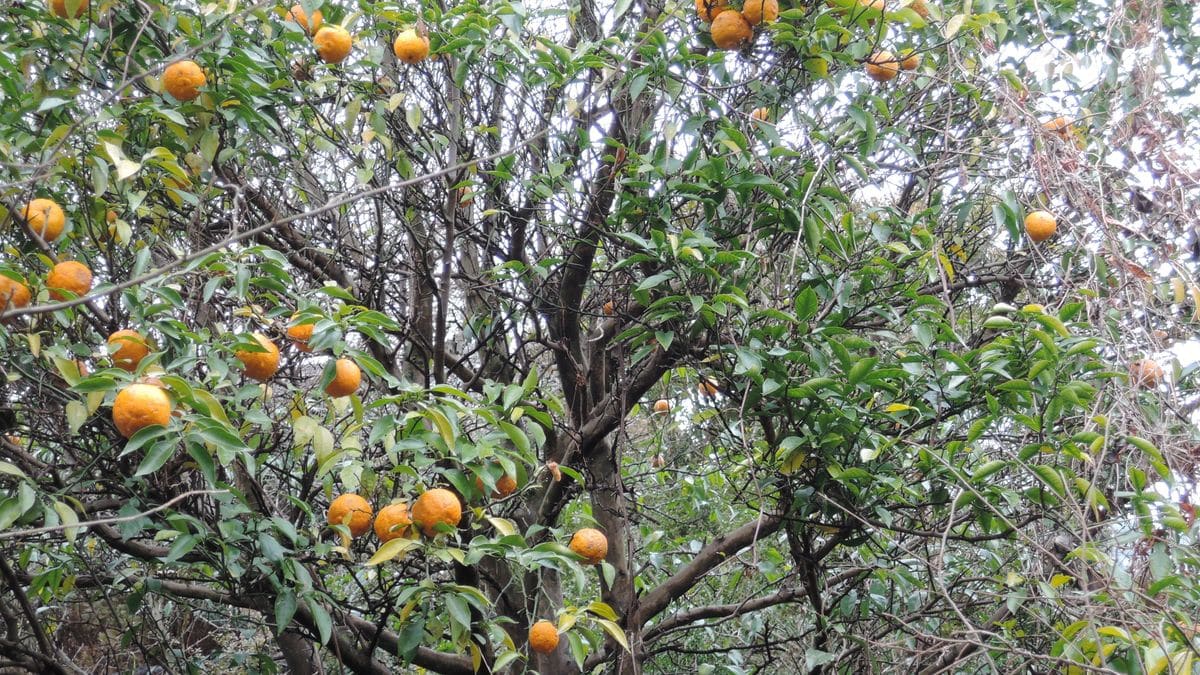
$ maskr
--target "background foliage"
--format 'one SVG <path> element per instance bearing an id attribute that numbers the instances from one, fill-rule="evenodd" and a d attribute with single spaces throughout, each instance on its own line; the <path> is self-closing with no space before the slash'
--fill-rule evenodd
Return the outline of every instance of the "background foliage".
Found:
<path id="1" fill-rule="evenodd" d="M 1197 460 L 1189 340 L 1197 313 L 1196 6 L 1182 1 L 946 0 L 922 17 L 910 3 L 783 2 L 781 16 L 740 52 L 717 51 L 690 4 L 666 1 L 324 3 L 319 9 L 355 35 L 352 56 L 338 66 L 317 61 L 308 36 L 276 4 L 93 2 L 78 20 L 57 19 L 41 2 L 5 0 L 0 18 L 0 273 L 29 280 L 36 302 L 1 314 L 0 564 L 3 666 L 42 672 L 222 671 L 485 672 L 1018 672 L 1191 672 L 1197 653 L 1193 487 Z M 385 550 L 369 535 L 345 546 L 324 515 L 334 495 L 358 491 L 380 508 L 438 486 L 454 488 L 467 508 L 458 531 Z M 158 370 L 179 415 L 123 440 L 109 421 L 113 395 L 128 382 Z M 257 330 L 284 347 L 284 367 L 266 387 L 243 377 L 233 353 Z M 51 303 L 41 281 L 54 260 L 86 261 L 98 279 L 87 298 Z M 17 213 L 30 198 L 51 197 L 68 211 L 69 234 L 47 246 L 33 239 Z M 112 367 L 104 338 L 121 327 L 152 336 L 158 349 L 133 375 Z M 183 56 L 199 62 L 209 79 L 199 98 L 183 104 L 160 90 L 161 70 Z M 878 49 L 917 51 L 921 66 L 885 84 L 866 79 L 861 64 Z M 353 358 L 369 381 L 353 398 L 325 397 L 332 355 Z M 585 525 L 606 532 L 610 555 L 600 567 L 584 567 L 564 544 Z M 428 30 L 433 56 L 416 66 L 396 62 L 390 41 L 412 25 Z M 525 631 L 541 618 L 556 621 L 564 642 L 548 656 L 529 653 Z M 1033 245 L 1020 223 L 1035 208 L 1058 215 L 1058 235 Z M 1159 386 L 1135 387 L 1127 365 L 1149 357 L 1169 372 Z M 292 316 L 315 327 L 311 356 L 285 345 Z M 501 500 L 491 495 L 502 474 L 516 476 L 520 490 Z M 1072 122 L 1065 134 L 1041 126 L 1059 115 Z"/>

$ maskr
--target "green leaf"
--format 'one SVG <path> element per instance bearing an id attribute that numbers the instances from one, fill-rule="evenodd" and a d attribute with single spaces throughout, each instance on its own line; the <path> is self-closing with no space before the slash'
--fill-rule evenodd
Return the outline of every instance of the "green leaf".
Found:
<path id="1" fill-rule="evenodd" d="M 297 597 L 294 591 L 290 588 L 284 588 L 276 598 L 274 606 L 275 624 L 275 634 L 280 635 L 290 624 L 294 616 L 297 609 Z"/>
<path id="2" fill-rule="evenodd" d="M 1029 468 L 1037 477 L 1059 496 L 1064 496 L 1066 493 L 1066 488 L 1062 476 L 1058 470 L 1053 467 L 1046 465 L 1033 465 Z"/>
<path id="3" fill-rule="evenodd" d="M 134 477 L 142 476 L 155 472 L 160 468 L 174 455 L 176 448 L 176 442 L 173 440 L 163 440 L 153 445 L 147 452 L 145 456 L 135 472 Z"/>
<path id="4" fill-rule="evenodd" d="M 25 479 L 26 475 L 18 466 L 6 461 L 0 461 L 0 474 L 5 474 Z"/>
<path id="5" fill-rule="evenodd" d="M 866 357 L 858 360 L 851 368 L 847 376 L 848 382 L 852 385 L 859 383 L 874 367 L 878 361 L 878 357 Z"/>
<path id="6" fill-rule="evenodd" d="M 332 633 L 332 621 L 328 612 L 321 603 L 310 597 L 306 599 L 306 605 L 308 606 L 318 630 L 320 644 L 324 645 L 328 643 Z"/>
<path id="7" fill-rule="evenodd" d="M 806 321 L 815 315 L 819 306 L 819 300 L 815 291 L 810 287 L 806 287 L 796 296 L 795 305 L 796 319 L 801 322 Z"/>
<path id="8" fill-rule="evenodd" d="M 470 611 L 467 602 L 462 596 L 453 594 L 445 596 L 446 605 L 450 618 L 456 623 L 465 631 L 469 630 L 471 625 Z"/>

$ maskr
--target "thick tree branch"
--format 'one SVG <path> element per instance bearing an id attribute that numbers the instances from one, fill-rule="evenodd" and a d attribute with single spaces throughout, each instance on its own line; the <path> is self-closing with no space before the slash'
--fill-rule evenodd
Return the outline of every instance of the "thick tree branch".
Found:
<path id="1" fill-rule="evenodd" d="M 779 514 L 766 514 L 716 538 L 703 548 L 693 559 L 660 585 L 640 599 L 631 625 L 641 627 L 665 609 L 669 604 L 683 595 L 693 587 L 710 571 L 722 563 L 735 553 L 757 541 L 778 531 L 784 521 Z"/>

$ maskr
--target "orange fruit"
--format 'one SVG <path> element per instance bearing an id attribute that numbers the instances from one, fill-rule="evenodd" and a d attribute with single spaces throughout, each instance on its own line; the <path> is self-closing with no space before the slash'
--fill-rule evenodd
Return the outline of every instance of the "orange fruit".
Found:
<path id="1" fill-rule="evenodd" d="M 50 292 L 51 299 L 64 300 L 68 297 L 63 291 L 68 291 L 76 297 L 84 296 L 91 288 L 93 280 L 92 271 L 85 265 L 75 261 L 64 261 L 55 265 L 47 276 L 46 285 Z"/>
<path id="2" fill-rule="evenodd" d="M 385 542 L 402 537 L 411 537 L 410 527 L 412 523 L 406 503 L 394 503 L 382 508 L 374 518 L 374 532 L 381 542 Z"/>
<path id="3" fill-rule="evenodd" d="M 559 635 L 556 627 L 552 622 L 545 620 L 539 620 L 530 627 L 528 636 L 530 648 L 536 652 L 545 654 L 553 652 L 557 648 L 559 641 Z"/>
<path id="4" fill-rule="evenodd" d="M 357 537 L 363 535 L 371 528 L 373 511 L 372 507 L 368 501 L 360 495 L 352 493 L 347 493 L 339 496 L 332 501 L 327 512 L 327 523 L 332 526 L 346 524 L 352 536 Z"/>
<path id="5" fill-rule="evenodd" d="M 32 297 L 30 289 L 23 283 L 0 273 L 0 312 L 27 306 L 30 302 Z"/>
<path id="6" fill-rule="evenodd" d="M 106 221 L 109 223 L 114 223 L 118 218 L 118 213 L 114 210 L 110 209 L 106 211 Z"/>
<path id="7" fill-rule="evenodd" d="M 724 50 L 730 50 L 739 48 L 752 41 L 753 33 L 751 26 L 741 14 L 737 12 L 730 11 L 720 13 L 713 19 L 711 27 L 711 38 L 717 47 Z"/>
<path id="8" fill-rule="evenodd" d="M 1057 224 L 1055 216 L 1048 212 L 1043 210 L 1038 210 L 1032 212 L 1027 215 L 1024 221 L 1027 233 L 1030 239 L 1035 242 L 1040 242 L 1049 238 L 1055 234 Z"/>
<path id="9" fill-rule="evenodd" d="M 249 351 L 235 351 L 235 357 L 243 363 L 246 376 L 261 382 L 269 380 L 278 371 L 280 360 L 280 353 L 278 347 L 268 338 L 263 334 L 255 332 L 251 335 L 266 351 L 253 352 Z"/>
<path id="10" fill-rule="evenodd" d="M 321 28 L 323 20 L 322 12 L 318 9 L 313 11 L 310 23 L 310 18 L 300 4 L 295 4 L 288 10 L 287 19 L 296 23 L 308 34 L 311 35 Z"/>
<path id="11" fill-rule="evenodd" d="M 1043 130 L 1054 133 L 1061 137 L 1066 138 L 1070 136 L 1074 131 L 1073 123 L 1065 117 L 1060 116 L 1042 123 Z"/>
<path id="12" fill-rule="evenodd" d="M 456 495 L 447 489 L 436 488 L 423 493 L 416 501 L 412 510 L 412 521 L 421 528 L 425 535 L 431 537 L 437 535 L 437 525 L 443 524 L 456 528 L 462 518 L 461 505 Z"/>
<path id="13" fill-rule="evenodd" d="M 114 401 L 112 414 L 113 422 L 123 437 L 129 438 L 143 428 L 154 425 L 167 426 L 171 416 L 171 405 L 169 396 L 161 387 L 144 383 L 135 383 L 124 388 L 117 395 Z"/>
<path id="14" fill-rule="evenodd" d="M 718 389 L 715 383 L 710 380 L 705 379 L 699 383 L 698 388 L 701 394 L 707 396 L 714 396 L 718 393 Z"/>
<path id="15" fill-rule="evenodd" d="M 886 82 L 896 77 L 899 71 L 899 64 L 892 53 L 885 50 L 881 50 L 870 56 L 866 63 L 866 74 L 872 79 L 878 82 Z"/>
<path id="16" fill-rule="evenodd" d="M 288 327 L 285 334 L 292 340 L 295 347 L 300 351 L 308 353 L 313 349 L 308 345 L 308 341 L 312 336 L 315 324 L 310 323 L 308 324 L 295 324 Z M 298 318 L 298 314 L 294 314 L 291 318 L 291 322 L 295 322 Z"/>
<path id="17" fill-rule="evenodd" d="M 916 70 L 920 64 L 921 58 L 919 54 L 909 51 L 900 62 L 901 69 L 908 71 Z"/>
<path id="18" fill-rule="evenodd" d="M 180 60 L 167 67 L 162 76 L 162 86 L 171 96 L 180 101 L 190 101 L 200 96 L 198 89 L 206 84 L 206 76 L 198 64 L 190 60 Z"/>
<path id="19" fill-rule="evenodd" d="M 751 112 L 750 117 L 755 120 L 764 122 L 768 120 L 769 116 L 769 109 L 765 107 L 760 107 L 755 109 Z"/>
<path id="20" fill-rule="evenodd" d="M 22 215 L 32 230 L 48 243 L 55 241 L 62 233 L 65 223 L 65 215 L 61 207 L 51 199 L 39 198 L 30 201 L 25 208 Z"/>
<path id="21" fill-rule="evenodd" d="M 1162 367 L 1154 361 L 1149 359 L 1144 359 L 1131 362 L 1129 367 L 1131 384 L 1136 387 L 1155 388 L 1165 379 L 1165 373 Z"/>
<path id="22" fill-rule="evenodd" d="M 606 536 L 600 531 L 593 528 L 584 528 L 575 532 L 570 542 L 569 547 L 572 551 L 584 558 L 584 563 L 593 565 L 601 562 L 607 557 L 608 545 Z"/>
<path id="23" fill-rule="evenodd" d="M 695 0 L 695 5 L 697 16 L 706 23 L 711 23 L 720 14 L 729 9 L 727 5 L 727 0 Z"/>
<path id="24" fill-rule="evenodd" d="M 615 309 L 614 304 L 611 300 L 604 303 L 602 309 L 603 313 L 607 316 L 613 316 Z"/>
<path id="25" fill-rule="evenodd" d="M 150 345 L 146 338 L 136 331 L 126 329 L 117 331 L 110 335 L 107 340 L 108 350 L 116 367 L 132 372 L 136 370 L 141 361 L 152 351 Z"/>
<path id="26" fill-rule="evenodd" d="M 670 403 L 665 399 L 658 399 L 653 405 L 653 409 L 655 413 L 664 414 L 670 411 Z"/>
<path id="27" fill-rule="evenodd" d="M 89 6 L 89 0 L 79 0 L 78 5 L 73 15 L 69 14 L 66 0 L 50 0 L 49 4 L 50 10 L 53 14 L 61 18 L 66 18 L 73 19 L 83 15 L 87 10 Z"/>
<path id="28" fill-rule="evenodd" d="M 396 57 L 407 64 L 414 64 L 423 60 L 428 56 L 430 49 L 429 38 L 418 35 L 414 28 L 399 33 L 393 44 L 393 50 Z"/>
<path id="29" fill-rule="evenodd" d="M 346 59 L 352 49 L 352 41 L 349 32 L 340 26 L 324 26 L 318 30 L 313 38 L 313 43 L 320 58 L 327 63 L 336 64 Z"/>
<path id="30" fill-rule="evenodd" d="M 505 498 L 515 492 L 518 486 L 515 478 L 505 473 L 496 483 L 496 489 L 491 495 L 493 499 Z M 477 488 L 481 493 L 484 489 L 484 484 L 481 478 L 477 477 L 475 483 Z"/>
<path id="31" fill-rule="evenodd" d="M 743 5 L 742 14 L 746 21 L 751 25 L 757 25 L 764 22 L 769 23 L 776 21 L 779 15 L 779 7 L 778 0 L 745 0 Z"/>
<path id="32" fill-rule="evenodd" d="M 914 0 L 907 6 L 923 18 L 929 18 L 929 10 L 924 1 L 925 0 Z"/>
<path id="33" fill-rule="evenodd" d="M 334 365 L 335 373 L 334 378 L 325 388 L 326 393 L 335 398 L 352 395 L 358 388 L 361 382 L 361 372 L 358 366 L 350 359 L 341 358 L 337 360 Z"/>

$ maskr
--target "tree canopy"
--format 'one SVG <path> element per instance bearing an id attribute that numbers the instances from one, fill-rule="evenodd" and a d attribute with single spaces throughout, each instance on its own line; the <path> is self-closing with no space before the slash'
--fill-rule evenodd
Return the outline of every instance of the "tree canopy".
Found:
<path id="1" fill-rule="evenodd" d="M 0 670 L 40 672 L 542 673 L 1193 672 L 1200 654 L 1194 481 L 1200 459 L 1192 334 L 1200 317 L 1197 9 L 1184 0 L 694 0 L 595 0 L 240 3 L 95 0 L 3 0 L 0 33 Z"/>

